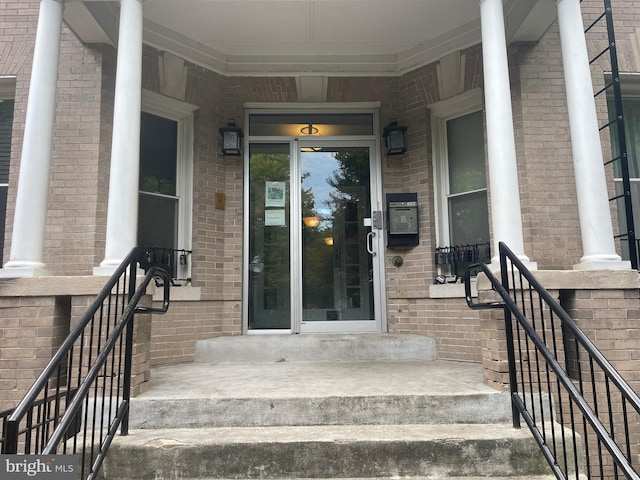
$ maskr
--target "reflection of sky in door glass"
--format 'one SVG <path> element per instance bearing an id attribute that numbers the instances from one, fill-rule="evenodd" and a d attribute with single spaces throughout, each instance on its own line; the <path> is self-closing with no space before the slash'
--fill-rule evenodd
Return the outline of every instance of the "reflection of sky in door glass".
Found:
<path id="1" fill-rule="evenodd" d="M 334 157 L 332 152 L 302 152 L 302 172 L 303 176 L 308 173 L 311 174 L 303 180 L 302 187 L 306 189 L 311 189 L 315 200 L 315 209 L 317 213 L 326 218 L 331 217 L 331 211 L 327 204 L 331 192 L 335 189 L 327 183 L 327 179 L 332 177 L 334 172 L 339 167 L 339 163 Z"/>

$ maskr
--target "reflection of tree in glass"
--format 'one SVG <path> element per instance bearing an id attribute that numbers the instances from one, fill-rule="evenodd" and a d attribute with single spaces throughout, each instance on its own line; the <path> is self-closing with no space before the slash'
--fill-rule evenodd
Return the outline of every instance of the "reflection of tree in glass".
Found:
<path id="1" fill-rule="evenodd" d="M 354 192 L 359 192 L 363 190 L 350 188 L 363 186 L 366 191 L 369 186 L 369 158 L 368 149 L 350 149 L 348 150 L 335 152 L 334 157 L 339 163 L 338 170 L 334 171 L 333 175 L 327 179 L 327 183 L 333 188 L 328 203 L 328 207 L 334 212 L 340 212 L 344 210 L 346 204 L 355 201 L 366 201 L 368 198 L 361 198 L 357 195 L 354 196 Z"/>
<path id="2" fill-rule="evenodd" d="M 333 294 L 333 248 L 325 242 L 325 238 L 332 238 L 332 231 L 331 222 L 326 220 L 316 208 L 314 194 L 311 188 L 301 187 L 302 217 L 317 217 L 321 219 L 320 223 L 316 226 L 310 227 L 302 223 L 303 251 L 303 275 L 302 279 L 303 285 L 303 309 L 334 309 Z M 302 174 L 302 183 L 312 175 L 309 171 Z"/>
<path id="3" fill-rule="evenodd" d="M 350 239 L 358 242 L 358 208 L 368 208 L 369 166 L 368 149 L 349 149 L 333 152 L 333 158 L 338 162 L 338 168 L 326 179 L 326 183 L 332 188 L 324 204 L 331 213 L 331 221 L 323 222 L 316 229 L 304 229 L 305 252 L 303 261 L 304 303 L 305 308 L 314 308 L 327 309 L 342 308 L 346 306 L 345 292 L 340 288 L 336 288 L 334 284 L 339 279 L 334 272 L 344 277 L 343 265 L 345 257 L 346 239 L 346 221 L 352 221 L 350 228 L 355 229 Z M 333 240 L 333 246 L 327 246 L 324 240 L 329 237 Z M 310 214 L 317 215 L 315 207 L 309 210 Z M 354 277 L 359 278 L 357 269 Z M 356 252 L 356 264 L 358 256 Z"/>

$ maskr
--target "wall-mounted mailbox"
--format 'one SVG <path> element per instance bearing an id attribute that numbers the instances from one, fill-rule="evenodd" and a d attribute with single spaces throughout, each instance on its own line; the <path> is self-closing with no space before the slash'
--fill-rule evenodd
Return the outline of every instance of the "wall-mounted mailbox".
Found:
<path id="1" fill-rule="evenodd" d="M 387 215 L 387 246 L 392 248 L 395 247 L 409 247 L 419 245 L 418 205 L 417 200 L 417 193 L 391 193 L 386 195 Z"/>

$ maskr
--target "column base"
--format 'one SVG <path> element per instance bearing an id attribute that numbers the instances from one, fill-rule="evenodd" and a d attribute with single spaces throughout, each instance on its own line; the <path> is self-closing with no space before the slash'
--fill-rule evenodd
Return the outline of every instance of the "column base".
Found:
<path id="1" fill-rule="evenodd" d="M 0 271 L 0 278 L 36 277 L 52 276 L 52 273 L 46 269 L 44 264 L 35 262 L 23 262 L 15 261 L 17 262 L 8 261 Z"/>
<path id="2" fill-rule="evenodd" d="M 585 261 L 575 265 L 573 267 L 574 270 L 631 270 L 631 263 L 628 261 L 619 260 L 611 261 L 597 261 Z"/>
<path id="3" fill-rule="evenodd" d="M 118 268 L 118 265 L 114 266 L 102 266 L 102 265 L 93 268 L 93 276 L 112 276 L 117 268 Z"/>

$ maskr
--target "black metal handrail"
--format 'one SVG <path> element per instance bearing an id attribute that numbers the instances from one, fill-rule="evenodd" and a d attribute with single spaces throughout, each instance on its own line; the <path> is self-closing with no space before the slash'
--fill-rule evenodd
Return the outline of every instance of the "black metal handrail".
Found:
<path id="1" fill-rule="evenodd" d="M 557 478 L 562 479 L 586 474 L 588 478 L 619 478 L 640 479 L 634 463 L 640 453 L 640 398 L 560 305 L 504 243 L 500 243 L 501 282 L 496 278 L 487 265 L 477 264 L 468 269 L 464 278 L 467 304 L 474 309 L 503 309 L 505 326 L 514 427 L 520 427 L 520 418 L 524 419 Z M 486 275 L 497 295 L 496 300 L 475 304 L 471 295 L 471 275 L 480 270 Z"/>
<path id="2" fill-rule="evenodd" d="M 80 478 L 94 479 L 119 428 L 124 436 L 128 433 L 128 419 L 133 358 L 134 317 L 136 313 L 165 313 L 169 306 L 171 275 L 162 260 L 167 249 L 148 249 L 134 248 L 114 273 L 22 400 L 15 409 L 0 414 L 3 426 L 1 444 L 3 454 L 78 454 L 80 461 Z M 138 306 L 152 280 L 163 287 L 163 302 L 160 308 Z M 141 280 L 137 278 L 138 263 L 147 272 Z"/>

